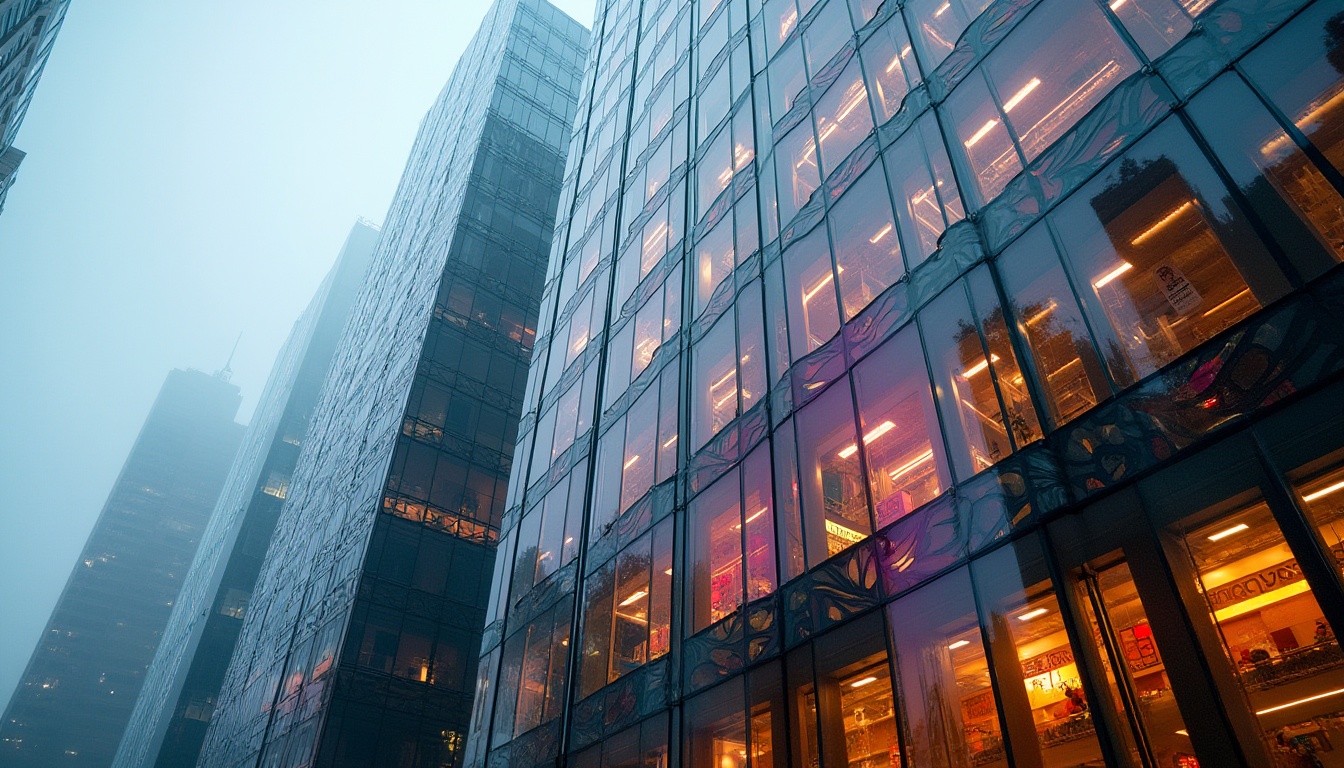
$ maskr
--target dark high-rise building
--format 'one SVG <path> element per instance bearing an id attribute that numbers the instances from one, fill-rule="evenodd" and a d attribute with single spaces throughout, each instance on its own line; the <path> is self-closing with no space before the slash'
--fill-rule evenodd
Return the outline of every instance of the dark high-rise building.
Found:
<path id="1" fill-rule="evenodd" d="M 63 20 L 70 0 L 0 0 L 0 211 L 3 211 L 5 199 L 25 154 L 13 144 Z"/>
<path id="2" fill-rule="evenodd" d="M 200 755 L 201 766 L 344 765 L 459 766 L 492 566 L 556 208 L 588 35 L 584 28 L 542 0 L 500 0 L 493 5 L 422 125 L 311 424 Z"/>
<path id="3" fill-rule="evenodd" d="M 244 617 L 326 374 L 379 238 L 378 229 L 361 221 L 353 227 L 335 264 L 296 323 L 277 358 L 233 466 L 169 619 L 112 766 L 194 766 Z"/>
<path id="4" fill-rule="evenodd" d="M 216 500 L 245 429 L 234 421 L 241 399 L 238 388 L 222 377 L 190 370 L 170 372 L 114 485 L 0 723 L 0 763 L 9 768 L 64 766 L 106 766 L 110 763 Z"/>
<path id="5" fill-rule="evenodd" d="M 1344 766 L 1344 298 L 1344 3 L 1306 0 L 608 0 L 598 9 L 506 509 L 466 762 L 493 768 L 649 766 L 778 767 Z"/>

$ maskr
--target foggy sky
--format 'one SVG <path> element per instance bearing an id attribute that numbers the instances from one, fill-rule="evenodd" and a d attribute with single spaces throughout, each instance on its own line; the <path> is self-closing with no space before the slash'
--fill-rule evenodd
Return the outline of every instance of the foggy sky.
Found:
<path id="1" fill-rule="evenodd" d="M 28 153 L 0 220 L 0 493 L 0 707 L 7 702 L 164 377 L 172 367 L 219 370 L 241 331 L 232 371 L 245 399 L 239 421 L 247 422 L 280 344 L 329 267 L 357 216 L 382 222 L 418 125 L 490 4 L 485 0 L 244 0 L 227 3 L 192 0 L 74 0 L 15 146 Z M 553 0 L 585 26 L 591 23 L 594 0 Z"/>

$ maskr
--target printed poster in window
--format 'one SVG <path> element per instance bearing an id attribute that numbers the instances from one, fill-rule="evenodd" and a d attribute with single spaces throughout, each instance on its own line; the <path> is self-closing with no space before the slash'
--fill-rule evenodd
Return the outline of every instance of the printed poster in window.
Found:
<path id="1" fill-rule="evenodd" d="M 1157 265 L 1153 270 L 1154 277 L 1168 302 L 1178 314 L 1185 315 L 1195 310 L 1202 302 L 1202 297 L 1182 272 L 1173 263 L 1165 262 Z"/>
<path id="2" fill-rule="evenodd" d="M 1132 671 L 1137 672 L 1154 666 L 1160 663 L 1160 658 L 1157 651 L 1150 626 L 1145 622 L 1130 628 L 1121 630 L 1119 634 L 1124 655 Z"/>

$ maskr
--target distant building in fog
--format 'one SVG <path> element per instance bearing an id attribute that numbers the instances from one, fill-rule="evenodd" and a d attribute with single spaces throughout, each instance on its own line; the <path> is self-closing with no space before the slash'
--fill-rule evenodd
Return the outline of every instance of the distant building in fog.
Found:
<path id="1" fill-rule="evenodd" d="M 220 377 L 196 371 L 174 370 L 169 374 L 116 481 L 0 723 L 0 763 L 9 768 L 60 766 L 102 768 L 110 763 L 162 633 L 245 429 L 234 421 L 241 399 L 238 388 Z"/>
<path id="2" fill-rule="evenodd" d="M 500 0 L 493 5 L 421 128 L 388 216 L 367 282 L 352 314 L 309 430 L 202 749 L 201 766 L 316 765 L 459 766 L 492 566 L 552 232 L 588 33 L 543 0 Z"/>
<path id="3" fill-rule="evenodd" d="M 114 761 L 115 766 L 194 766 L 267 549 L 269 545 L 308 426 L 343 328 L 366 273 L 379 236 L 377 229 L 361 221 L 353 227 L 336 263 L 297 322 L 277 358 L 222 493 L 170 619 Z"/>
<path id="4" fill-rule="evenodd" d="M 8 191 L 15 181 L 17 170 L 26 155 L 12 144 L 26 112 L 64 17 L 69 0 L 0 0 L 0 213 Z"/>

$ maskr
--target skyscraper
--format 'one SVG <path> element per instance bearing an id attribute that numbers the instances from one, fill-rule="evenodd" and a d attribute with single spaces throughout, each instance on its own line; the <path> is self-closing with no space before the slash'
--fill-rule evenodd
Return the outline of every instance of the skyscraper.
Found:
<path id="1" fill-rule="evenodd" d="M 553 223 L 588 32 L 543 0 L 499 0 L 492 7 L 421 126 L 363 290 L 358 298 L 309 430 L 201 752 L 200 765 L 367 765 L 450 766 L 459 764 L 493 558 Z"/>
<path id="2" fill-rule="evenodd" d="M 472 766 L 810 766 L 1343 765 L 1344 476 L 1344 13 L 1339 2 L 1292 0 L 610 0 L 599 5 L 549 275 L 502 532 L 466 761 Z"/>
<path id="3" fill-rule="evenodd" d="M 117 766 L 194 766 L 268 545 L 274 530 L 312 414 L 347 318 L 361 286 L 379 236 L 378 229 L 362 221 L 353 226 L 336 261 L 281 349 L 220 497 L 154 657 L 113 763 Z"/>
<path id="4" fill-rule="evenodd" d="M 233 420 L 241 400 L 238 388 L 223 378 L 191 370 L 174 370 L 169 374 L 114 485 L 0 723 L 0 761 L 8 768 L 109 765 L 199 542 L 240 441 L 244 428 Z"/>
<path id="5" fill-rule="evenodd" d="M 65 15 L 69 0 L 0 0 L 0 212 L 3 211 L 5 199 L 25 155 L 13 144 Z"/>

